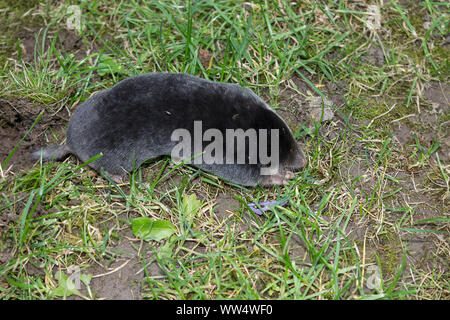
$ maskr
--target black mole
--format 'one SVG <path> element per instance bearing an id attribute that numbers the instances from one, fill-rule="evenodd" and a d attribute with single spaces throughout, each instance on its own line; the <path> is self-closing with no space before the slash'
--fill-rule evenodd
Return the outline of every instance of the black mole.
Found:
<path id="1" fill-rule="evenodd" d="M 68 126 L 66 144 L 49 147 L 33 152 L 33 158 L 38 159 L 42 156 L 43 160 L 59 160 L 72 153 L 85 162 L 101 152 L 103 156 L 88 165 L 99 172 L 101 168 L 116 182 L 121 182 L 127 173 L 138 167 L 146 160 L 163 155 L 173 155 L 174 148 L 190 146 L 204 155 L 207 150 L 215 160 L 199 161 L 196 153 L 182 148 L 185 161 L 192 155 L 190 163 L 194 166 L 238 184 L 248 186 L 262 185 L 287 184 L 287 180 L 294 178 L 294 174 L 291 170 L 302 168 L 306 163 L 306 159 L 285 122 L 261 99 L 252 91 L 239 85 L 215 82 L 184 74 L 158 73 L 150 73 L 129 78 L 121 81 L 111 88 L 97 93 L 77 107 Z M 184 141 L 174 139 L 174 132 L 189 133 L 192 137 Z M 215 142 L 216 148 L 211 148 L 211 141 Z M 198 135 L 199 127 L 202 132 Z"/>

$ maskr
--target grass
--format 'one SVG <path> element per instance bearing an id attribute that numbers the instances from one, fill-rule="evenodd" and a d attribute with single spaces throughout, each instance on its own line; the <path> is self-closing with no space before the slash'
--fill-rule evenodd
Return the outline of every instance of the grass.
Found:
<path id="1" fill-rule="evenodd" d="M 448 30 L 448 4 L 424 0 L 406 6 L 394 1 L 381 7 L 382 26 L 371 31 L 366 22 L 370 15 L 365 1 L 257 1 L 244 3 L 233 1 L 153 1 L 80 1 L 82 32 L 64 31 L 69 1 L 12 8 L 0 2 L 10 24 L 2 41 L 8 49 L 2 57 L 0 95 L 4 99 L 27 97 L 53 115 L 70 110 L 93 93 L 129 76 L 149 72 L 185 72 L 213 80 L 238 83 L 252 89 L 277 110 L 301 109 L 313 96 L 330 97 L 334 105 L 334 121 L 310 125 L 302 120 L 296 123 L 296 137 L 304 144 L 309 162 L 289 186 L 268 189 L 233 186 L 215 177 L 185 166 L 177 166 L 165 158 L 149 163 L 132 174 L 128 184 L 118 185 L 95 175 L 73 157 L 62 163 L 39 164 L 25 171 L 7 171 L 9 158 L 3 159 L 0 187 L 0 213 L 5 217 L 0 238 L 0 298 L 5 299 L 51 299 L 60 297 L 58 289 L 62 282 L 54 272 L 78 267 L 84 275 L 95 275 L 90 267 L 99 263 L 111 267 L 106 272 L 117 272 L 112 265 L 122 256 L 117 244 L 127 239 L 136 250 L 139 266 L 138 286 L 142 297 L 153 299 L 448 299 L 450 295 L 448 274 L 449 198 L 449 164 L 437 154 L 448 129 L 448 112 L 432 124 L 438 128 L 431 143 L 423 137 L 431 125 L 410 119 L 431 110 L 431 104 L 424 96 L 425 86 L 433 82 L 448 84 L 448 47 L 442 46 Z M 177 229 L 173 236 L 160 242 L 144 242 L 131 236 L 130 220 L 142 216 L 170 221 Z M 247 204 L 289 197 L 288 205 L 270 210 L 263 216 L 252 215 Z M 26 24 L 37 35 L 32 55 L 17 37 L 17 25 Z M 392 134 L 396 123 L 406 124 L 415 133 L 402 146 Z M 197 213 L 188 214 L 182 200 L 193 195 L 202 203 Z M 83 285 L 83 298 L 99 298 L 88 282 Z M 69 36 L 80 40 L 77 48 L 63 45 Z"/>

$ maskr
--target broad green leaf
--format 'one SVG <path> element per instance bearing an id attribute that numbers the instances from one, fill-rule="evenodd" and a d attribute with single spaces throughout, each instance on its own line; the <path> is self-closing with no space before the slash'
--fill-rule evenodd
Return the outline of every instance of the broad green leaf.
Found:
<path id="1" fill-rule="evenodd" d="M 58 281 L 59 285 L 58 286 L 53 292 L 56 296 L 66 297 L 70 296 L 74 294 L 76 295 L 80 295 L 80 293 L 76 287 L 74 283 L 64 272 L 61 271 L 56 273 L 55 277 Z"/>
<path id="2" fill-rule="evenodd" d="M 203 203 L 199 200 L 198 201 L 195 194 L 190 194 L 192 195 L 187 195 L 184 197 L 182 202 L 185 214 L 186 214 L 186 218 L 190 220 L 191 219 L 197 214 Z"/>
<path id="3" fill-rule="evenodd" d="M 86 286 L 87 287 L 88 287 L 92 278 L 92 274 L 80 274 L 80 279 Z"/>
<path id="4" fill-rule="evenodd" d="M 169 237 L 175 232 L 175 228 L 170 221 L 162 220 L 158 220 L 154 221 L 149 218 L 145 217 L 132 219 L 131 223 L 133 232 L 136 237 L 147 241 L 152 240 L 159 241 Z"/>

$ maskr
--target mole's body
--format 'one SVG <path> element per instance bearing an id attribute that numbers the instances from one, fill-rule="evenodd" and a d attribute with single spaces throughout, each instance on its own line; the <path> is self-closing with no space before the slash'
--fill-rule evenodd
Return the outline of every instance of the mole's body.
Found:
<path id="1" fill-rule="evenodd" d="M 33 153 L 33 157 L 38 158 L 42 155 L 43 160 L 61 159 L 70 153 L 75 154 L 83 163 L 101 152 L 103 156 L 88 165 L 100 172 L 101 168 L 117 182 L 148 159 L 164 155 L 171 155 L 174 147 L 179 146 L 179 141 L 173 141 L 172 135 L 175 130 L 181 129 L 192 134 L 191 144 L 194 149 L 194 122 L 201 125 L 203 132 L 211 128 L 226 137 L 227 130 L 242 130 L 248 133 L 248 129 L 269 133 L 267 150 L 279 152 L 279 170 L 270 174 L 261 174 L 261 169 L 268 166 L 259 155 L 256 161 L 248 161 L 244 163 L 233 162 L 226 150 L 230 145 L 224 145 L 223 155 L 215 149 L 214 155 L 224 158 L 222 163 L 195 163 L 195 157 L 191 162 L 195 166 L 238 184 L 252 186 L 257 185 L 284 184 L 295 175 L 287 170 L 304 167 L 306 160 L 284 121 L 250 90 L 237 85 L 213 82 L 184 74 L 152 73 L 125 79 L 110 89 L 99 92 L 78 106 L 71 119 L 67 132 L 67 140 L 65 145 L 49 147 Z M 277 150 L 271 150 L 270 131 L 278 128 L 279 136 Z M 259 134 L 258 141 L 245 140 L 245 151 L 249 154 L 249 148 L 259 142 Z M 203 149 L 213 140 L 200 142 Z M 239 156 L 235 153 L 243 152 L 237 148 L 234 152 L 234 160 Z"/>

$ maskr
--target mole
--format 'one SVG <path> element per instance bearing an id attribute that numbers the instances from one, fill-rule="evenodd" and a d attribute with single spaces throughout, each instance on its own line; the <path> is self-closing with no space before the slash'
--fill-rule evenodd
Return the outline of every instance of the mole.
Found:
<path id="1" fill-rule="evenodd" d="M 289 180 L 295 177 L 294 171 L 305 166 L 306 158 L 283 119 L 251 90 L 236 84 L 216 82 L 181 73 L 147 73 L 122 80 L 112 87 L 96 93 L 77 107 L 69 123 L 64 144 L 43 148 L 32 153 L 33 159 L 52 160 L 61 160 L 70 154 L 76 155 L 84 163 L 98 154 L 102 156 L 88 165 L 98 172 L 102 169 L 115 183 L 122 183 L 129 172 L 139 167 L 144 161 L 162 156 L 172 156 L 173 161 L 181 161 L 234 183 L 245 186 L 254 186 L 287 185 Z"/>

